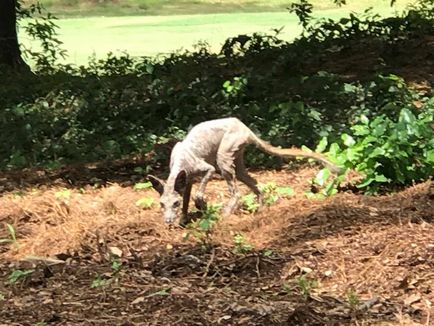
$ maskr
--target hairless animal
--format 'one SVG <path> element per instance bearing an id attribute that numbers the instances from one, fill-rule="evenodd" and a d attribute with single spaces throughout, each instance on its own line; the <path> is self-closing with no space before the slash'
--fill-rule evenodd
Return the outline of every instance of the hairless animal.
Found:
<path id="1" fill-rule="evenodd" d="M 244 163 L 244 150 L 247 145 L 253 144 L 266 153 L 284 158 L 295 157 L 305 157 L 317 160 L 333 172 L 339 172 L 340 168 L 332 163 L 319 153 L 307 152 L 297 148 L 279 148 L 271 145 L 254 134 L 246 125 L 236 118 L 223 118 L 200 123 L 192 128 L 183 141 L 177 143 L 172 150 L 170 161 L 170 173 L 166 182 L 154 176 L 147 175 L 155 190 L 161 195 L 160 202 L 165 222 L 170 224 L 174 222 L 181 208 L 182 213 L 180 224 L 184 225 L 189 222 L 188 209 L 193 182 L 196 177 L 202 177 L 194 198 L 195 206 L 201 210 L 206 208 L 204 197 L 206 187 L 215 172 L 219 172 L 227 183 L 230 194 L 230 198 L 223 211 L 224 216 L 232 214 L 236 208 L 240 198 L 240 194 L 236 183 L 237 179 L 250 188 L 257 196 L 261 205 L 263 197 L 255 179 L 247 173 Z"/>

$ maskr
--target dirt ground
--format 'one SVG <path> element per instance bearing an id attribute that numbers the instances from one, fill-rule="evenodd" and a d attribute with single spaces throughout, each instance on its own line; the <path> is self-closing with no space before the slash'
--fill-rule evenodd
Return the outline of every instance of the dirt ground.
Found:
<path id="1" fill-rule="evenodd" d="M 73 169 L 51 175 L 41 172 L 1 175 L 0 220 L 0 279 L 0 325 L 325 325 L 434 325 L 434 182 L 430 181 L 387 196 L 369 197 L 347 191 L 323 200 L 308 199 L 303 193 L 310 188 L 309 181 L 318 169 L 306 168 L 297 171 L 263 171 L 253 173 L 261 183 L 275 182 L 278 186 L 291 186 L 296 191 L 293 196 L 280 198 L 276 203 L 255 214 L 242 211 L 217 223 L 207 243 L 199 241 L 194 236 L 184 239 L 186 230 L 178 228 L 170 229 L 163 223 L 157 207 L 158 195 L 152 190 L 133 190 L 131 178 L 117 170 L 118 180 L 104 180 L 103 173 L 89 185 L 76 178 Z M 224 201 L 226 188 L 222 180 L 213 180 L 209 186 L 208 197 L 211 202 Z M 142 197 L 152 197 L 156 203 L 149 209 L 140 208 L 134 203 Z M 243 253 L 234 243 L 235 234 L 242 234 L 245 240 Z M 16 233 L 16 241 L 8 241 L 12 236 L 5 223 L 12 225 Z"/>

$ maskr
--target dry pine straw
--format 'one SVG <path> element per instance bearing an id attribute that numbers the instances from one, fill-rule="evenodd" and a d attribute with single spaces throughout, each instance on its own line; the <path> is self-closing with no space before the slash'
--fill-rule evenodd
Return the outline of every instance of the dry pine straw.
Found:
<path id="1" fill-rule="evenodd" d="M 315 169 L 304 169 L 296 173 L 269 171 L 254 173 L 261 183 L 274 182 L 280 186 L 292 186 L 296 194 L 290 198 L 281 199 L 273 205 L 256 214 L 241 212 L 218 223 L 212 235 L 214 242 L 223 246 L 233 246 L 233 235 L 240 232 L 256 249 L 273 248 L 280 252 L 290 254 L 293 259 L 282 273 L 282 279 L 293 277 L 294 266 L 311 272 L 311 276 L 321 281 L 317 291 L 345 295 L 350 288 L 363 298 L 371 298 L 377 294 L 388 300 L 413 295 L 421 297 L 414 305 L 425 311 L 430 311 L 434 302 L 434 242 L 432 182 L 427 182 L 389 196 L 369 197 L 347 193 L 343 193 L 325 200 L 309 200 L 302 193 L 309 188 L 309 181 L 315 174 Z M 19 259 L 29 255 L 48 256 L 76 250 L 96 237 L 103 237 L 119 247 L 127 246 L 140 250 L 185 243 L 183 236 L 184 231 L 179 229 L 169 230 L 162 221 L 157 204 L 159 196 L 152 190 L 138 191 L 113 184 L 100 189 L 89 188 L 82 191 L 71 189 L 69 195 L 61 188 L 28 191 L 23 197 L 8 193 L 0 198 L 0 222 L 13 224 L 17 232 L 18 246 L 0 247 L 0 257 L 4 259 Z M 208 189 L 208 199 L 213 202 L 220 202 L 227 199 L 226 186 L 222 180 L 213 180 Z M 135 205 L 136 200 L 145 197 L 152 197 L 155 201 L 153 209 L 145 210 Z M 0 238 L 8 238 L 7 230 L 1 230 Z"/>

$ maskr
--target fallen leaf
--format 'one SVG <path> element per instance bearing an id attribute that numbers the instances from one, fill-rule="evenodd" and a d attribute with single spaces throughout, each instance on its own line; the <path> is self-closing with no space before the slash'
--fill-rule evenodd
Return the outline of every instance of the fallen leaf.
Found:
<path id="1" fill-rule="evenodd" d="M 324 275 L 327 277 L 331 277 L 333 273 L 331 270 L 328 270 L 324 272 Z"/>
<path id="2" fill-rule="evenodd" d="M 222 323 L 220 322 L 224 321 L 228 320 L 232 318 L 233 317 L 229 315 L 225 315 L 223 316 L 218 319 L 218 323 Z"/>
<path id="3" fill-rule="evenodd" d="M 111 254 L 118 257 L 122 257 L 122 250 L 117 247 L 108 247 L 109 250 Z"/>
<path id="4" fill-rule="evenodd" d="M 310 268 L 308 267 L 301 267 L 300 270 L 305 273 L 308 274 L 314 271 Z"/>
<path id="5" fill-rule="evenodd" d="M 134 305 L 135 304 L 141 303 L 145 301 L 145 297 L 142 296 L 138 297 L 130 303 Z"/>
<path id="6" fill-rule="evenodd" d="M 410 306 L 412 304 L 421 300 L 421 297 L 419 293 L 415 293 L 417 294 L 413 294 L 408 297 L 404 300 L 404 304 L 408 306 Z"/>

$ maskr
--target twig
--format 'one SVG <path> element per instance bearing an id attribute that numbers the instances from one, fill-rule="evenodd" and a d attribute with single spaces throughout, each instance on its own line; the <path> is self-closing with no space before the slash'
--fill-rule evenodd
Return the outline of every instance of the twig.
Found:
<path id="1" fill-rule="evenodd" d="M 215 248 L 213 248 L 212 251 L 210 259 L 207 264 L 205 268 L 205 271 L 203 275 L 202 274 L 202 278 L 204 278 L 208 275 L 209 269 L 214 260 L 215 256 Z"/>
<path id="2" fill-rule="evenodd" d="M 259 268 L 260 260 L 259 256 L 257 256 L 256 265 L 256 272 L 258 279 L 261 277 Z"/>

